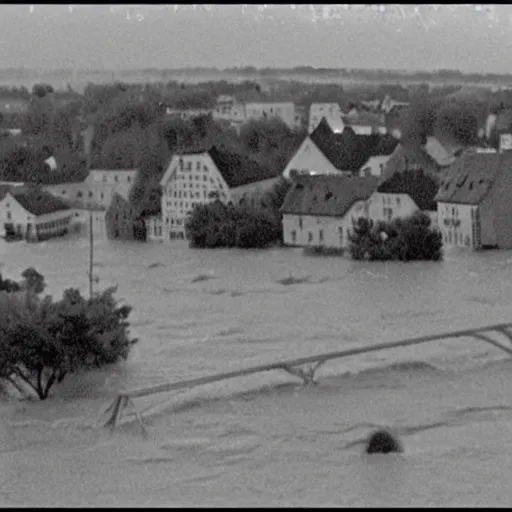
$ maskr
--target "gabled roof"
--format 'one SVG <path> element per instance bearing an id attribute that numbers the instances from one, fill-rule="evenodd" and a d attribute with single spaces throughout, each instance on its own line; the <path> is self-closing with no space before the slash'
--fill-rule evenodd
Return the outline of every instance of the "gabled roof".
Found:
<path id="1" fill-rule="evenodd" d="M 51 194 L 37 187 L 14 187 L 9 192 L 20 205 L 27 211 L 33 215 L 38 216 L 57 212 L 63 210 L 70 210 L 69 206 L 61 200 L 55 197 Z"/>
<path id="2" fill-rule="evenodd" d="M 420 210 L 436 211 L 436 203 L 434 200 L 438 190 L 438 185 L 432 178 L 421 170 L 410 170 L 400 173 L 396 173 L 389 179 L 381 183 L 377 190 L 379 193 L 408 194 Z"/>
<path id="3" fill-rule="evenodd" d="M 283 169 L 278 167 L 276 168 L 265 167 L 250 157 L 222 148 L 213 146 L 208 150 L 203 149 L 195 151 L 183 152 L 173 156 L 178 159 L 182 156 L 193 155 L 208 155 L 211 159 L 221 174 L 229 188 L 232 188 L 264 180 L 275 178 L 279 176 Z M 168 174 L 169 166 L 160 180 L 160 184 L 163 185 L 171 178 L 174 171 Z"/>
<path id="4" fill-rule="evenodd" d="M 286 196 L 281 209 L 282 214 L 309 215 L 330 216 L 343 217 L 356 201 L 368 199 L 377 188 L 378 180 L 373 177 L 356 177 L 332 175 L 320 175 L 308 176 L 304 175 L 296 177 L 292 187 Z"/>
<path id="5" fill-rule="evenodd" d="M 264 180 L 278 177 L 283 169 L 279 168 L 268 168 L 261 165 L 251 158 L 237 153 L 213 146 L 208 152 L 208 154 L 223 177 L 227 185 L 232 188 Z"/>
<path id="6" fill-rule="evenodd" d="M 324 117 L 317 127 L 309 136 L 311 140 L 332 164 L 337 169 L 341 171 L 357 171 L 367 161 L 370 156 L 385 155 L 391 154 L 394 150 L 398 142 L 396 139 L 389 135 L 382 135 L 378 134 L 368 135 L 357 135 L 350 127 L 346 127 L 341 134 L 335 134 L 331 129 Z"/>
<path id="7" fill-rule="evenodd" d="M 424 145 L 424 149 L 430 157 L 434 159 L 439 166 L 443 167 L 451 165 L 455 160 L 454 156 L 437 138 L 432 136 L 428 136 L 426 144 Z"/>
<path id="8" fill-rule="evenodd" d="M 441 202 L 472 204 L 477 204 L 481 202 L 492 186 L 500 172 L 511 172 L 512 168 L 512 153 L 507 151 L 502 153 L 473 153 L 465 154 L 448 169 L 440 184 L 439 190 L 435 198 L 436 201 Z"/>

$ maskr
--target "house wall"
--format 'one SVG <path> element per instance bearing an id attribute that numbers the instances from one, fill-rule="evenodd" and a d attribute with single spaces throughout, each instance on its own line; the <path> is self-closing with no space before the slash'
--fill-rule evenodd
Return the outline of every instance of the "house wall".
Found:
<path id="1" fill-rule="evenodd" d="M 101 210 L 73 209 L 73 216 L 71 220 L 71 230 L 74 231 L 76 230 L 84 236 L 89 236 L 90 230 L 90 215 L 92 215 L 93 238 L 96 240 L 105 240 L 109 237 L 107 236 L 106 217 L 106 210 Z"/>
<path id="2" fill-rule="evenodd" d="M 290 102 L 277 103 L 279 102 L 259 103 L 246 103 L 245 108 L 246 120 L 254 119 L 278 117 L 291 128 L 295 128 L 295 105 Z"/>
<path id="3" fill-rule="evenodd" d="M 143 222 L 136 219 L 135 213 L 130 203 L 117 194 L 106 212 L 105 217 L 107 237 L 111 239 L 132 240 L 140 240 L 145 239 L 145 234 L 141 230 Z"/>
<path id="4" fill-rule="evenodd" d="M 162 217 L 159 215 L 154 215 L 144 219 L 146 230 L 146 241 L 156 242 L 160 242 L 163 240 Z"/>
<path id="5" fill-rule="evenodd" d="M 347 248 L 349 244 L 348 235 L 353 228 L 353 219 L 368 215 L 367 205 L 367 201 L 357 201 L 343 217 L 283 214 L 283 240 L 285 245 L 302 247 L 311 246 L 317 246 Z"/>
<path id="6" fill-rule="evenodd" d="M 438 228 L 442 235 L 443 239 L 443 245 L 448 248 L 459 246 L 457 247 L 477 248 L 479 247 L 473 219 L 478 208 L 476 205 L 438 202 Z M 485 229 L 481 227 L 481 234 L 483 235 Z M 488 231 L 488 236 L 493 236 Z"/>
<path id="7" fill-rule="evenodd" d="M 187 155 L 173 157 L 162 183 L 162 194 L 161 203 L 163 240 L 185 239 L 185 224 L 188 216 L 196 204 L 206 204 L 216 200 L 217 196 L 209 196 L 213 193 L 218 193 L 218 199 L 225 203 L 232 202 L 238 205 L 243 197 L 249 205 L 257 206 L 261 198 L 267 191 L 271 190 L 278 181 L 279 177 L 264 180 L 233 188 L 229 188 L 215 164 L 207 153 Z M 179 164 L 181 159 L 184 164 Z"/>
<path id="8" fill-rule="evenodd" d="M 196 204 L 202 204 L 214 201 L 217 197 L 211 197 L 210 193 L 217 192 L 220 200 L 227 203 L 230 199 L 230 191 L 222 176 L 207 153 L 186 155 L 175 155 L 172 159 L 161 183 L 162 191 L 161 205 L 163 228 L 163 236 L 164 240 L 185 238 L 185 223 L 188 215 Z"/>
<path id="9" fill-rule="evenodd" d="M 370 175 L 373 176 L 380 176 L 383 174 L 385 166 L 389 159 L 391 155 L 380 155 L 378 156 L 374 156 L 369 158 L 367 162 L 362 166 L 360 172 L 360 176 L 366 176 Z"/>
<path id="10" fill-rule="evenodd" d="M 49 185 L 43 186 L 43 189 L 62 200 L 71 206 L 80 209 L 92 208 L 95 209 L 107 209 L 116 193 L 126 198 L 128 198 L 137 176 L 138 170 L 117 171 L 109 170 L 91 170 L 87 178 L 82 182 L 72 182 L 55 185 Z"/>
<path id="11" fill-rule="evenodd" d="M 411 215 L 419 209 L 416 204 L 408 194 L 399 194 L 374 192 L 369 200 L 369 216 L 374 222 L 379 221 L 389 221 L 395 218 L 403 218 Z"/>
<path id="12" fill-rule="evenodd" d="M 282 174 L 285 178 L 290 179 L 290 172 L 295 169 L 300 172 L 313 172 L 319 174 L 340 174 L 340 172 L 327 158 L 308 136 L 303 142 L 295 154 L 285 168 Z"/>
<path id="13" fill-rule="evenodd" d="M 313 103 L 310 108 L 308 132 L 312 133 L 324 117 L 336 131 L 343 131 L 344 124 L 341 118 L 341 111 L 338 103 Z"/>
<path id="14" fill-rule="evenodd" d="M 512 203 L 511 199 L 512 195 L 512 169 L 501 169 L 489 193 L 482 202 L 481 207 L 481 211 L 486 215 L 481 219 L 485 221 L 492 215 L 495 233 L 495 242 L 500 249 L 512 249 Z M 487 239 L 484 237 L 484 243 L 487 244 Z M 486 222 L 483 226 L 487 227 Z"/>
<path id="15" fill-rule="evenodd" d="M 359 135 L 370 135 L 373 133 L 387 134 L 387 128 L 383 126 L 373 127 L 369 125 L 368 125 L 349 124 L 348 126 L 353 129 L 354 133 L 358 134 Z"/>
<path id="16" fill-rule="evenodd" d="M 62 235 L 67 233 L 69 229 L 71 219 L 73 214 L 71 210 L 61 210 L 44 215 L 36 216 L 24 209 L 9 192 L 0 202 L 0 222 L 4 229 L 2 230 L 5 234 L 5 224 L 11 224 L 17 234 L 24 237 L 28 236 L 33 237 L 37 236 L 40 239 L 44 239 Z"/>

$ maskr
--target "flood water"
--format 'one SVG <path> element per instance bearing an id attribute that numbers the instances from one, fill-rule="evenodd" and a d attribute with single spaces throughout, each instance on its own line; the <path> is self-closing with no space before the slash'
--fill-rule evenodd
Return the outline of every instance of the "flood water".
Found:
<path id="1" fill-rule="evenodd" d="M 132 305 L 131 333 L 140 339 L 128 362 L 116 368 L 70 378 L 45 402 L 4 402 L 0 427 L 0 505 L 265 506 L 277 505 L 374 506 L 512 505 L 511 472 L 512 442 L 506 434 L 512 427 L 511 364 L 497 348 L 466 338 L 374 353 L 326 363 L 318 373 L 319 385 L 302 389 L 294 377 L 278 370 L 178 392 L 164 393 L 134 400 L 147 425 L 148 437 L 141 436 L 137 422 L 130 421 L 113 432 L 97 426 L 117 390 L 182 380 L 357 346 L 512 321 L 512 252 L 448 253 L 442 263 L 362 263 L 343 258 L 306 257 L 297 248 L 260 251 L 188 249 L 186 242 L 167 245 L 101 241 L 94 247 L 98 288 L 118 284 L 117 297 Z M 78 287 L 87 294 L 88 245 L 85 239 L 54 240 L 38 245 L 16 243 L 0 245 L 3 276 L 16 279 L 25 268 L 33 266 L 46 277 L 48 292 L 58 297 L 67 287 Z M 366 435 L 376 426 L 391 426 L 401 437 L 406 450 L 402 455 L 363 457 L 361 445 Z M 278 280 L 292 276 L 306 279 L 300 284 L 283 285 Z"/>

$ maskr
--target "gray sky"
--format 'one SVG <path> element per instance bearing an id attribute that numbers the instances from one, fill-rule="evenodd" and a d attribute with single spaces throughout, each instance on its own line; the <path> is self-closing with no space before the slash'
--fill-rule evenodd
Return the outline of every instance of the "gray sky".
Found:
<path id="1" fill-rule="evenodd" d="M 268 5 L 254 5 L 180 6 L 176 11 L 172 5 L 110 6 L 25 5 L 0 5 L 0 68 L 23 67 L 50 69 L 66 67 L 111 69 L 168 68 L 203 66 L 227 67 L 245 65 L 277 67 L 291 67 L 295 66 L 424 69 L 450 68 L 468 71 L 512 73 L 512 5 L 452 5 L 406 5 L 388 4 L 379 9 L 378 4 L 331 6 L 331 13 L 319 5 Z"/>

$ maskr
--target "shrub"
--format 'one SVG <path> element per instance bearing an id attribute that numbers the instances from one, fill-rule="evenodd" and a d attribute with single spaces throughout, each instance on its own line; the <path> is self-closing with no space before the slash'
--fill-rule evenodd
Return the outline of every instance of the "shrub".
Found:
<path id="1" fill-rule="evenodd" d="M 40 288 L 27 288 L 21 291 L 8 293 L 0 291 L 0 379 L 10 382 L 20 390 L 20 382 L 26 385 L 42 400 L 46 399 L 55 383 L 61 383 L 66 375 L 93 368 L 98 368 L 127 359 L 131 346 L 138 341 L 129 337 L 127 319 L 132 309 L 126 305 L 119 306 L 114 299 L 115 288 L 108 289 L 90 299 L 83 298 L 77 289 L 69 289 L 64 292 L 62 299 L 54 302 L 50 295 L 41 300 L 36 294 Z"/>
<path id="2" fill-rule="evenodd" d="M 405 219 L 396 219 L 390 222 L 379 222 L 375 224 L 370 220 L 363 218 L 357 219 L 354 223 L 353 232 L 349 235 L 350 245 L 350 253 L 353 259 L 358 260 L 380 261 L 391 260 L 409 261 L 416 260 L 430 260 L 437 261 L 442 258 L 442 234 L 431 229 L 431 218 L 423 212 L 418 212 Z"/>
<path id="3" fill-rule="evenodd" d="M 253 209 L 241 206 L 225 205 L 218 200 L 207 205 L 200 205 L 196 206 L 186 224 L 187 235 L 190 241 L 190 246 L 197 248 L 234 247 L 245 248 L 262 248 L 277 242 L 281 239 L 281 225 L 278 218 L 271 213 L 261 209 Z"/>

